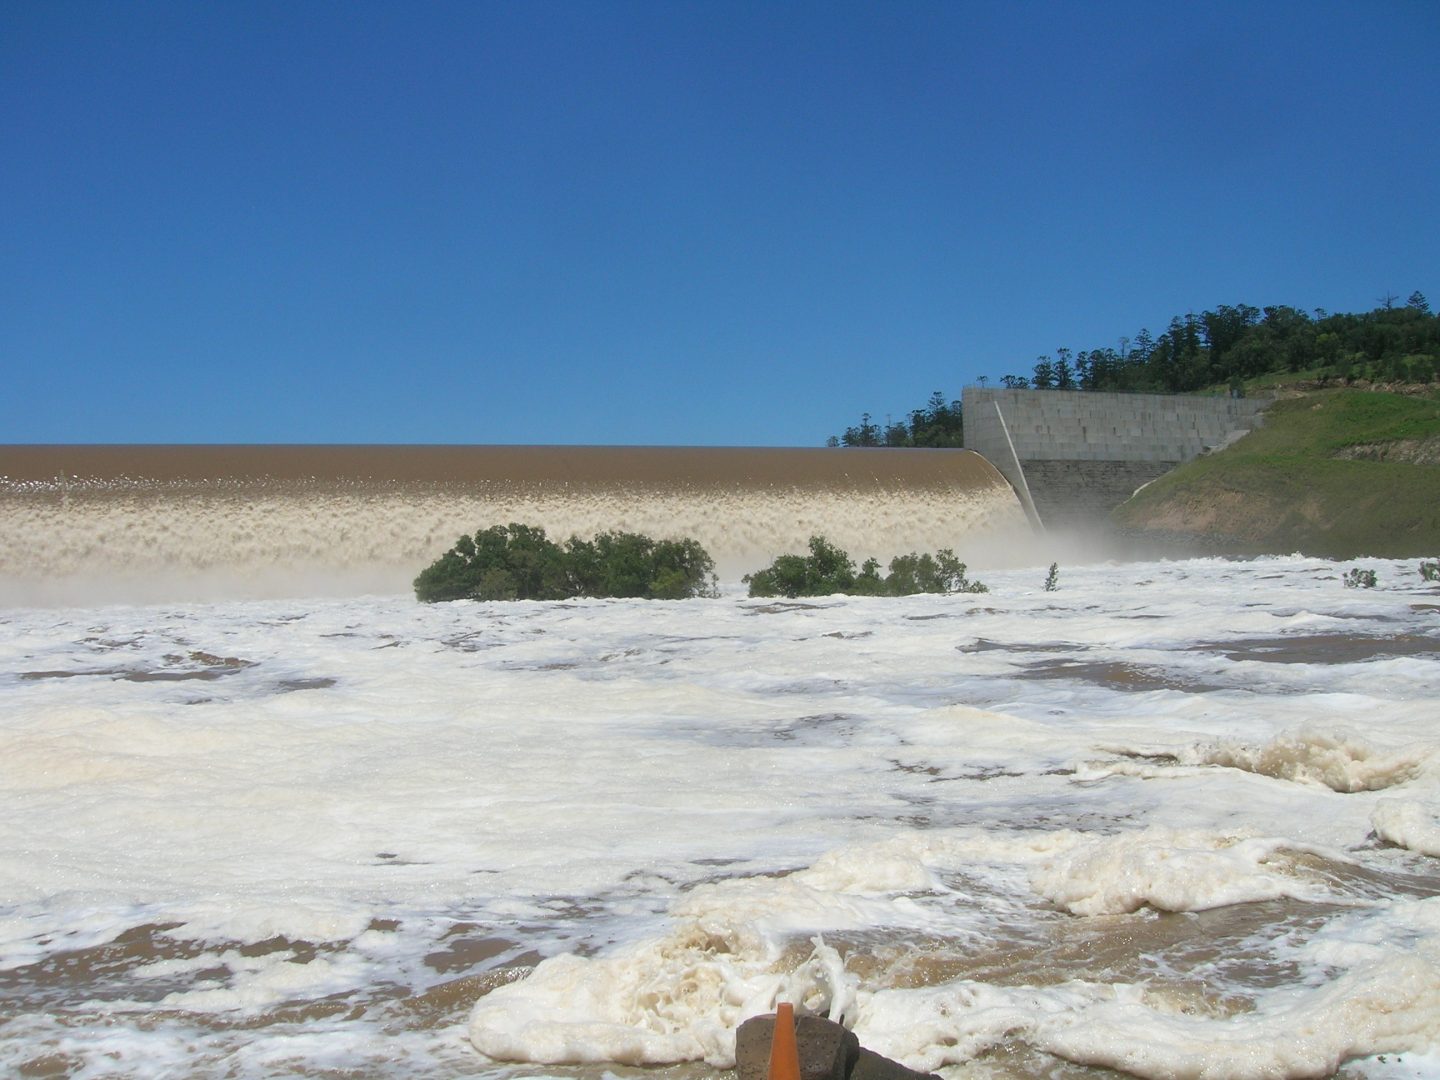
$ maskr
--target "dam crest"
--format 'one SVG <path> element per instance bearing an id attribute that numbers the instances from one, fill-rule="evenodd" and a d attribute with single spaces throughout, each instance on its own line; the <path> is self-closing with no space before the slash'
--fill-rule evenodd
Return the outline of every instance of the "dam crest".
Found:
<path id="1" fill-rule="evenodd" d="M 768 564 L 777 554 L 803 550 L 810 535 L 823 534 L 859 560 L 948 547 L 979 566 L 1015 551 L 1015 538 L 1029 533 L 1020 504 L 1006 481 L 984 457 L 966 450 L 798 449 L 617 447 L 49 446 L 0 448 L 0 602 L 15 604 L 408 592 L 413 577 L 464 533 L 511 521 L 541 526 L 555 539 L 607 531 L 637 531 L 660 538 L 693 537 L 712 553 L 723 583 Z"/>

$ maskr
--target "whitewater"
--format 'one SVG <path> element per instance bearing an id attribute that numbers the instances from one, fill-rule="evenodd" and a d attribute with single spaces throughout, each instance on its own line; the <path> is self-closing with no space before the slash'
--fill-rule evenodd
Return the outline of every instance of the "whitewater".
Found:
<path id="1" fill-rule="evenodd" d="M 0 1068 L 17 1075 L 605 1076 L 632 1065 L 671 1065 L 698 1076 L 729 1067 L 735 1025 L 783 998 L 848 1022 L 869 1048 L 950 1076 L 1066 1076 L 1096 1065 L 1151 1076 L 1435 1075 L 1440 1068 L 1440 837 L 1435 720 L 1440 702 L 1440 596 L 1408 564 L 1376 561 L 1377 590 L 1344 589 L 1339 565 L 1298 557 L 1240 563 L 1211 560 L 1064 567 L 1054 593 L 1038 567 L 987 572 L 985 596 L 749 600 L 732 584 L 720 600 L 419 605 L 404 595 L 2 611 L 0 615 L 1 761 Z"/>
<path id="2" fill-rule="evenodd" d="M 1059 537 L 976 558 L 961 534 L 956 547 L 988 594 L 894 598 L 751 599 L 731 572 L 718 599 L 420 604 L 406 591 L 211 597 L 219 578 L 186 597 L 205 564 L 163 580 L 164 595 L 75 602 L 124 564 L 185 548 L 207 528 L 240 581 L 257 576 L 249 529 L 193 493 L 137 496 L 112 484 L 91 505 L 72 479 L 69 490 L 16 490 L 4 522 L 12 588 L 0 626 L 0 1074 L 72 1077 L 424 1077 L 702 1078 L 728 1075 L 737 1024 L 783 1000 L 850 1025 L 865 1047 L 944 1077 L 1437 1077 L 1440 1068 L 1440 591 L 1411 561 L 1281 558 L 1071 562 Z M 474 510 L 480 495 L 349 494 L 288 498 L 259 528 L 291 545 L 341 507 L 352 530 L 396 519 L 396 496 L 423 508 L 387 533 L 409 546 Z M 894 493 L 892 522 L 929 530 L 937 495 Z M 16 550 L 43 552 L 47 530 L 64 558 L 27 580 Z M 804 513 L 840 530 L 850 511 L 812 491 Z M 754 518 L 757 493 L 734 494 L 753 530 L 788 517 Z M 1352 566 L 1375 570 L 1376 589 L 1343 586 Z M 40 584 L 65 578 L 63 589 L 30 603 Z M 1059 589 L 1042 587 L 1053 557 Z"/>

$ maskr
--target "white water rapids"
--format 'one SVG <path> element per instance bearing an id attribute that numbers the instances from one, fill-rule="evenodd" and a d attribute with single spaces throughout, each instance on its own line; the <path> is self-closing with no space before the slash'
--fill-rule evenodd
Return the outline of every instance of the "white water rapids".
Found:
<path id="1" fill-rule="evenodd" d="M 974 572 L 992 591 L 977 596 L 777 602 L 746 599 L 733 582 L 719 600 L 420 605 L 404 594 L 0 610 L 0 1073 L 38 1076 L 621 1077 L 646 1064 L 689 1079 L 728 1068 L 735 1025 L 781 998 L 846 1019 L 867 1047 L 947 1077 L 1252 1077 L 1440 1075 L 1440 596 L 1408 563 L 1366 560 L 1381 582 L 1375 590 L 1343 588 L 1344 566 L 1307 558 L 1068 565 L 1060 550 L 1059 590 L 1043 592 L 1046 564 Z"/>

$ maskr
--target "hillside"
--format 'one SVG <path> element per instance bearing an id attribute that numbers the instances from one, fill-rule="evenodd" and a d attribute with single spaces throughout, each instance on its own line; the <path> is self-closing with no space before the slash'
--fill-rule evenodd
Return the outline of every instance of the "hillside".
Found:
<path id="1" fill-rule="evenodd" d="M 1267 411 L 1265 425 L 1222 451 L 1194 460 L 1152 483 L 1114 511 L 1113 520 L 1126 533 L 1142 541 L 1227 554 L 1304 553 L 1328 557 L 1432 557 L 1440 552 L 1440 398 L 1330 389 L 1279 401 Z"/>

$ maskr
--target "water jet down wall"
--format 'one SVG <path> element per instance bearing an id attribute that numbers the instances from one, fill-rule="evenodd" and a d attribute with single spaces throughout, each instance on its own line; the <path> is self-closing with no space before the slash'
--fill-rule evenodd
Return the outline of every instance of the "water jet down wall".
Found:
<path id="1" fill-rule="evenodd" d="M 1046 526 L 1080 526 L 1099 522 L 1140 487 L 1207 450 L 1223 447 L 1260 424 L 1271 399 L 1105 393 L 1082 391 L 991 389 L 965 387 L 962 402 L 966 449 L 975 450 L 996 466 L 1022 497 L 1027 487 L 1041 522 Z"/>

